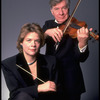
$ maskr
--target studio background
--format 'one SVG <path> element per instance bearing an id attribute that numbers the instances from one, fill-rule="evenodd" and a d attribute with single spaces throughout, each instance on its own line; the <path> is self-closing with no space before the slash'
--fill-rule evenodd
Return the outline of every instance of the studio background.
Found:
<path id="1" fill-rule="evenodd" d="M 52 19 L 53 17 L 51 14 L 49 7 L 49 0 L 2 0 L 1 3 L 1 16 L 2 14 L 1 23 L 1 60 L 5 59 L 18 53 L 18 51 L 16 48 L 16 44 L 17 38 L 20 32 L 20 30 L 23 24 L 27 23 L 31 23 L 33 22 L 37 23 L 42 27 L 45 21 L 45 20 Z M 88 44 L 89 46 L 90 54 L 87 60 L 83 63 L 81 63 L 81 68 L 83 73 L 85 85 L 86 87 L 86 92 L 82 94 L 82 99 L 80 100 L 99 100 L 99 42 L 97 41 L 93 42 L 94 40 L 93 38 L 91 41 L 90 39 Z M 97 33 L 99 33 L 99 0 L 81 0 L 81 2 L 74 16 L 75 17 L 79 20 L 84 21 L 88 24 L 88 28 L 92 27 L 94 32 L 94 30 L 97 30 Z M 9 92 L 5 83 L 5 82 L 2 71 L 1 69 L 1 100 L 7 100 L 9 96 Z M 78 0 L 71 0 L 70 10 L 70 14 L 71 14 Z M 41 49 L 41 53 L 45 54 L 45 46 Z"/>

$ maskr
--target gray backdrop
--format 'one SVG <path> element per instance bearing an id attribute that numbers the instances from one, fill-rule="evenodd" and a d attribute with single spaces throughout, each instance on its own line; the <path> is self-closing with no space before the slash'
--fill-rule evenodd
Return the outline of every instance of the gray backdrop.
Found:
<path id="1" fill-rule="evenodd" d="M 54 18 L 53 17 L 50 12 L 49 7 L 49 0 L 2 0 L 2 10 L 1 8 L 2 14 L 2 39 L 1 43 L 2 49 L 1 47 L 2 53 L 2 60 L 8 57 L 15 55 L 18 51 L 16 48 L 16 44 L 17 38 L 19 34 L 21 26 L 26 23 L 30 22 L 30 23 L 34 22 L 40 24 L 41 28 L 46 20 Z M 86 93 L 82 94 L 82 99 L 80 100 L 99 100 L 99 95 L 98 91 L 99 83 L 99 43 L 98 41 L 92 42 L 93 38 L 92 40 L 89 40 L 89 44 L 90 54 L 87 60 L 83 63 L 81 63 L 81 66 L 83 73 L 86 89 Z M 82 0 L 74 16 L 75 17 L 79 20 L 84 21 L 87 23 L 89 28 L 92 27 L 94 31 L 95 30 L 99 31 L 99 8 L 99 0 Z M 1 80 L 2 86 L 2 100 L 7 100 L 8 96 L 9 98 L 9 93 L 4 80 L 3 74 L 1 74 L 2 76 L 1 75 L 2 82 Z M 71 0 L 71 6 L 70 13 L 72 12 L 78 0 Z M 41 49 L 41 53 L 45 54 L 45 46 Z"/>

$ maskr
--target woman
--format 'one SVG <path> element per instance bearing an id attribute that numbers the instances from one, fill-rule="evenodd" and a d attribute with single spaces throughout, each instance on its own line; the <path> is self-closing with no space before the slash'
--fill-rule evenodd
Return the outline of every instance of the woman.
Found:
<path id="1" fill-rule="evenodd" d="M 43 55 L 39 53 L 40 49 L 43 45 L 44 44 L 44 40 L 42 31 L 41 27 L 37 24 L 33 23 L 32 24 L 28 23 L 24 25 L 23 25 L 21 29 L 20 34 L 17 41 L 17 47 L 19 51 L 19 53 L 18 54 L 6 59 L 2 61 L 2 68 L 6 82 L 8 88 L 10 92 L 10 96 L 9 100 L 47 100 L 51 100 L 56 99 L 56 89 L 57 79 L 58 75 L 56 69 L 56 60 L 53 56 L 49 56 Z"/>

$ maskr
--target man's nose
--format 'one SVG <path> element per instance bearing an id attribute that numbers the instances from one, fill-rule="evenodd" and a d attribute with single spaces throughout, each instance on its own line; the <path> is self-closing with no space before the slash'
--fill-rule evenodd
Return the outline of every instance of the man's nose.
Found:
<path id="1" fill-rule="evenodd" d="M 63 9 L 60 9 L 59 13 L 62 15 L 63 15 Z"/>

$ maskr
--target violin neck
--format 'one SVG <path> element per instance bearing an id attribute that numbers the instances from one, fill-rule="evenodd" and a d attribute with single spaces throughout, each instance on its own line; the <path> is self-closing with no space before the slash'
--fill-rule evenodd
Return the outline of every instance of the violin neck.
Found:
<path id="1" fill-rule="evenodd" d="M 92 37 L 96 40 L 99 40 L 99 35 L 94 34 L 93 32 L 89 32 Z"/>

